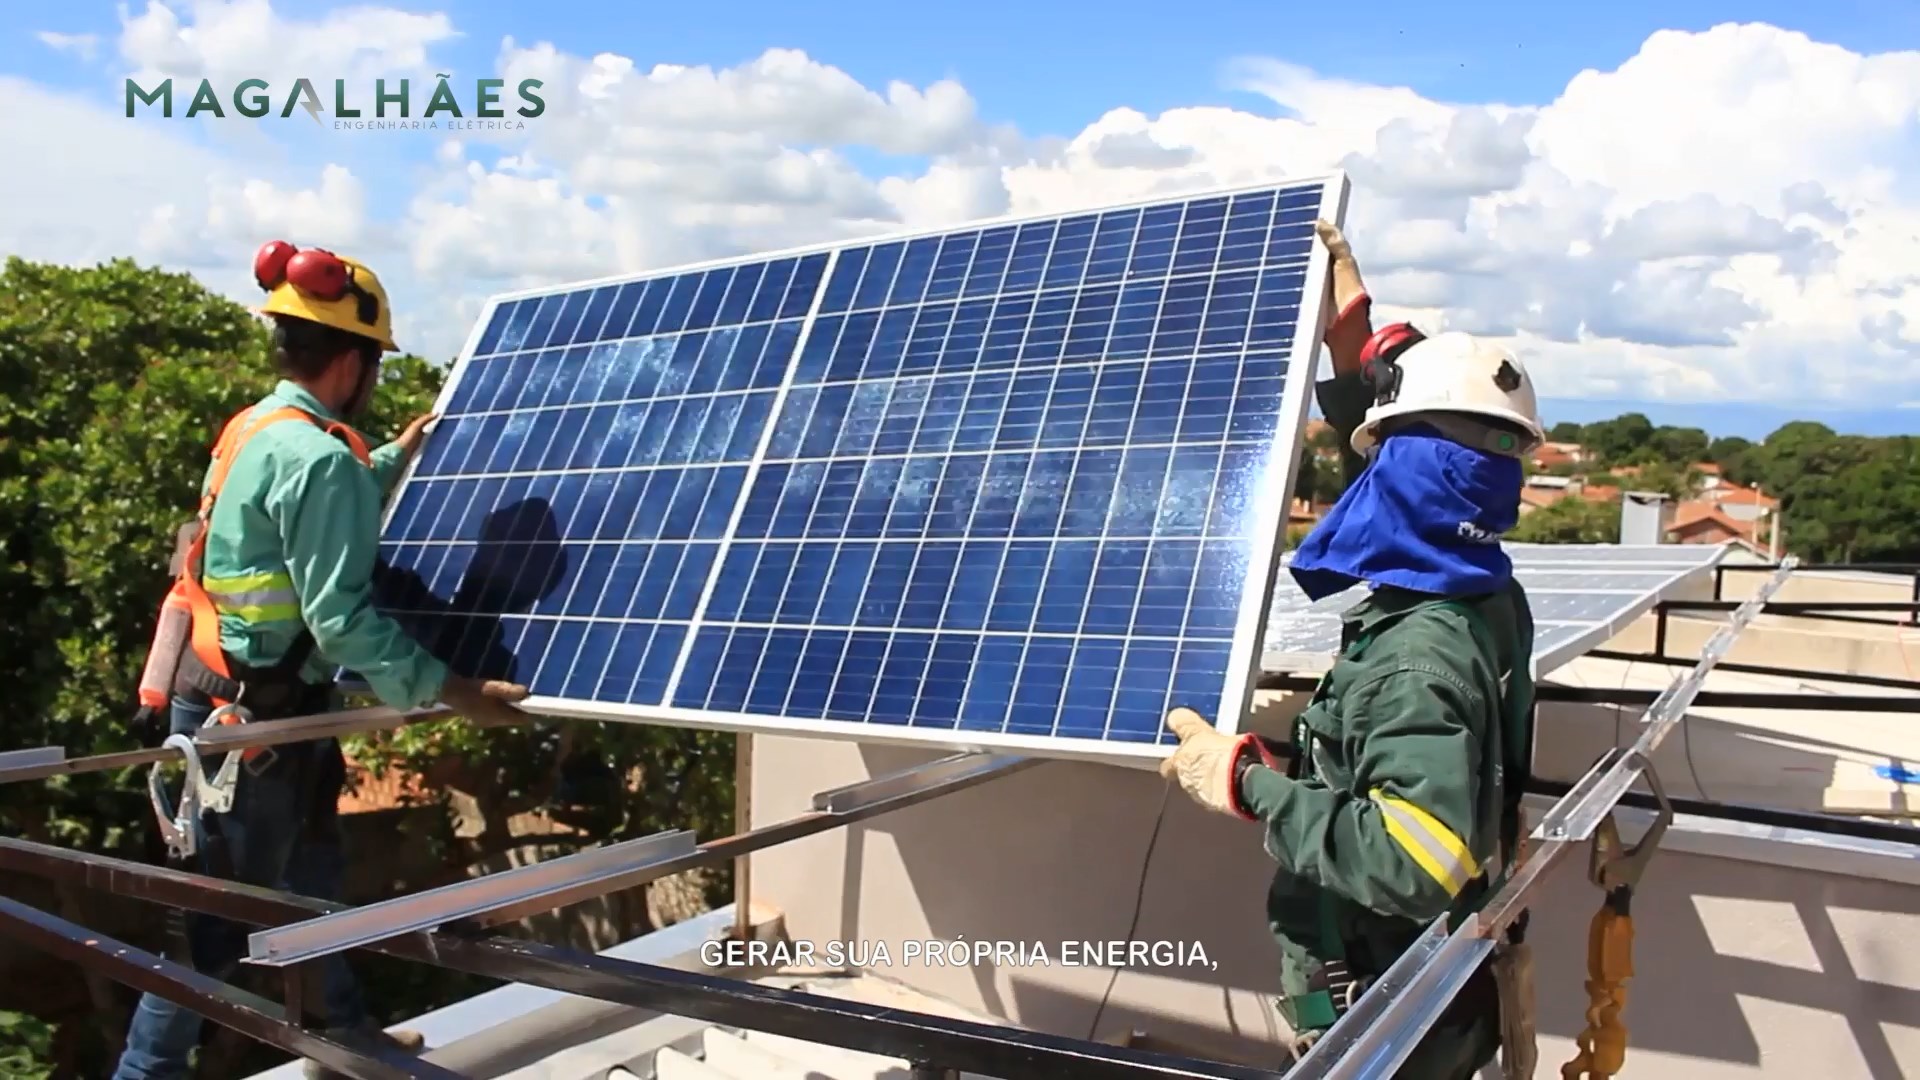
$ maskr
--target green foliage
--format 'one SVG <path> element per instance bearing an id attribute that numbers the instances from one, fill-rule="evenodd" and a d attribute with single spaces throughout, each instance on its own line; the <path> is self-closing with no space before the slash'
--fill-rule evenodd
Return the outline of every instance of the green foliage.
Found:
<path id="1" fill-rule="evenodd" d="M 57 1074 L 53 1063 L 55 1027 L 29 1014 L 0 1010 L 0 1078 L 7 1080 L 50 1080 Z"/>
<path id="2" fill-rule="evenodd" d="M 1619 537 L 1619 505 L 1613 502 L 1597 502 L 1577 497 L 1569 497 L 1524 515 L 1504 539 L 1515 542 L 1538 543 L 1615 543 Z"/>
<path id="3" fill-rule="evenodd" d="M 1604 468 L 1640 465 L 1639 476 L 1614 480 L 1627 489 L 1659 491 L 1677 499 L 1697 495 L 1701 479 L 1693 462 L 1716 462 L 1726 480 L 1758 489 L 1781 502 L 1782 524 L 1789 551 L 1814 561 L 1920 561 L 1920 440 L 1907 436 L 1880 438 L 1840 435 L 1818 421 L 1790 421 L 1758 444 L 1739 437 L 1712 438 L 1695 427 L 1655 427 L 1639 414 L 1628 415 L 1590 425 L 1562 423 L 1552 429 L 1556 440 L 1579 442 L 1597 454 Z M 1523 518 L 1524 529 L 1567 538 L 1584 530 L 1572 519 L 1586 512 L 1572 509 L 1569 500 Z M 1762 522 L 1759 534 L 1766 536 L 1771 524 Z M 1599 529 L 1600 516 L 1594 513 L 1592 531 Z"/>
<path id="4" fill-rule="evenodd" d="M 125 260 L 81 269 L 31 264 L 15 258 L 0 273 L 0 537 L 7 555 L 0 569 L 0 599 L 10 616 L 0 624 L 0 667 L 11 689 L 7 730 L 9 746 L 66 745 L 71 755 L 130 746 L 124 724 L 160 595 L 175 528 L 190 510 L 216 424 L 263 386 L 264 332 L 243 307 L 208 293 L 188 276 L 141 268 Z M 139 818 L 112 811 L 118 777 L 99 775 L 0 789 L 0 825 L 68 843 L 113 845 L 124 825 Z"/>
<path id="5" fill-rule="evenodd" d="M 1552 426 L 1549 430 L 1549 439 L 1555 442 L 1578 443 L 1584 438 L 1584 430 L 1582 425 L 1576 422 L 1568 421 L 1563 421 Z"/>
<path id="6" fill-rule="evenodd" d="M 73 756 L 132 748 L 139 739 L 129 728 L 137 681 L 163 593 L 176 529 L 194 510 L 212 442 L 225 419 L 263 396 L 274 384 L 266 326 L 241 305 L 210 292 L 189 277 L 120 260 L 85 269 L 35 264 L 15 258 L 0 269 L 0 540 L 6 555 L 0 563 L 0 670 L 10 691 L 3 749 L 61 744 Z M 150 816 L 140 784 L 143 769 L 0 787 L 0 831 L 69 846 L 140 856 Z M 432 404 L 442 370 L 416 356 L 388 358 L 373 410 L 356 422 L 376 445 Z M 54 1028 L 32 1018 L 0 1013 L 0 1076 L 40 1077 Z M 105 1054 L 93 1025 L 69 1025 L 89 1060 Z M 522 746 L 490 743 L 461 748 L 483 762 L 496 751 L 527 758 Z M 403 1010 L 412 1013 L 445 999 L 425 990 Z"/>
<path id="7" fill-rule="evenodd" d="M 1710 438 L 1704 430 L 1698 428 L 1661 426 L 1653 429 L 1647 444 L 1654 460 L 1678 468 L 1703 460 L 1710 446 Z"/>
<path id="8" fill-rule="evenodd" d="M 1656 429 L 1647 417 L 1638 413 L 1628 413 L 1614 419 L 1583 426 L 1579 442 L 1609 464 L 1630 464 L 1638 452 L 1650 445 Z"/>
<path id="9" fill-rule="evenodd" d="M 187 275 L 144 268 L 123 259 L 87 269 L 34 264 L 15 258 L 0 273 L 0 492 L 0 536 L 8 556 L 0 569 L 0 598 L 10 615 L 0 626 L 0 669 L 12 689 L 7 730 L 9 746 L 63 745 L 71 756 L 130 747 L 136 741 L 126 724 L 167 573 L 175 530 L 193 511 L 211 443 L 225 419 L 270 391 L 274 382 L 264 325 L 240 305 L 208 291 Z M 119 846 L 143 821 L 122 776 L 99 774 L 0 789 L 0 825 L 86 848 Z M 430 404 L 441 374 L 419 357 L 399 357 L 386 363 L 375 411 L 359 421 L 370 434 L 395 433 L 399 422 Z"/>
<path id="10" fill-rule="evenodd" d="M 1639 466 L 1635 475 L 1617 475 L 1609 478 L 1609 482 L 1625 490 L 1661 493 L 1676 501 L 1692 498 L 1698 491 L 1703 477 L 1698 468 L 1677 466 L 1664 458 Z"/>

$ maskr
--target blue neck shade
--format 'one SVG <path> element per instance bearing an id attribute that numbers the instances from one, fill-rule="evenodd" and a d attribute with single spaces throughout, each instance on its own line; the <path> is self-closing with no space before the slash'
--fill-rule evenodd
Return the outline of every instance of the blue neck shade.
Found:
<path id="1" fill-rule="evenodd" d="M 1301 544 L 1291 561 L 1290 572 L 1310 599 L 1317 600 L 1361 582 L 1444 596 L 1467 596 L 1497 591 L 1509 581 L 1513 568 L 1498 539 L 1516 524 L 1524 469 L 1517 459 L 1483 452 L 1448 441 L 1425 426 L 1415 426 L 1386 438 L 1370 465 Z"/>

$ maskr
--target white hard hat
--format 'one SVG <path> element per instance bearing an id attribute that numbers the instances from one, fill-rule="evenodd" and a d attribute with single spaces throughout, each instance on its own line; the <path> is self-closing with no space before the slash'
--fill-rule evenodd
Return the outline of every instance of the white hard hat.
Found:
<path id="1" fill-rule="evenodd" d="M 1385 396 L 1387 400 L 1370 406 L 1361 425 L 1354 432 L 1350 442 L 1357 452 L 1365 453 L 1379 441 L 1381 425 L 1396 418 L 1410 418 L 1415 414 L 1437 413 L 1484 418 L 1525 432 L 1529 442 L 1505 449 L 1514 456 L 1525 454 L 1546 440 L 1540 420 L 1534 386 L 1519 358 L 1505 348 L 1463 332 L 1447 332 L 1415 342 L 1390 362 L 1399 372 Z"/>

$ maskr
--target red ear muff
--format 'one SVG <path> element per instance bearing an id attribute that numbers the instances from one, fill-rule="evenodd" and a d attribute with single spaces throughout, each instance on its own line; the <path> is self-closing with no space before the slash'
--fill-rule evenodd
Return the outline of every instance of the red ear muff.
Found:
<path id="1" fill-rule="evenodd" d="M 293 255 L 286 265 L 286 278 L 299 290 L 323 301 L 335 301 L 346 295 L 349 279 L 348 269 L 338 257 L 322 249 L 305 249 Z"/>
<path id="2" fill-rule="evenodd" d="M 254 262 L 254 277 L 260 288 L 269 291 L 277 287 L 286 280 L 288 262 L 295 254 L 297 249 L 287 242 L 276 240 L 263 245 L 257 252 Z"/>
<path id="3" fill-rule="evenodd" d="M 254 270 L 256 281 L 262 289 L 270 291 L 283 283 L 289 283 L 302 293 L 324 302 L 336 302 L 350 293 L 355 294 L 357 317 L 361 323 L 370 327 L 377 324 L 380 311 L 379 299 L 355 283 L 350 268 L 335 254 L 319 248 L 301 250 L 284 241 L 273 241 L 262 246 L 256 254 Z"/>
<path id="4" fill-rule="evenodd" d="M 1406 350 L 1425 339 L 1425 335 L 1409 323 L 1396 323 L 1383 328 L 1372 335 L 1362 348 L 1360 356 L 1362 376 L 1373 390 L 1375 406 L 1389 405 L 1397 399 L 1402 373 L 1397 360 Z"/>

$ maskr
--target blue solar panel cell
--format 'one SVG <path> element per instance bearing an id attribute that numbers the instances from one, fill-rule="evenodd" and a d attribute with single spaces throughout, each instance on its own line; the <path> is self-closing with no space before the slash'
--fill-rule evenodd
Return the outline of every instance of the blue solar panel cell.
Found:
<path id="1" fill-rule="evenodd" d="M 528 681 L 545 712 L 857 735 L 1122 757 L 1158 752 L 1167 707 L 1188 704 L 1232 729 L 1244 704 L 1306 388 L 1308 348 L 1321 313 L 1310 221 L 1341 214 L 1345 180 L 1336 179 L 881 241 L 508 298 L 494 304 L 442 395 L 443 419 L 401 486 L 384 529 L 377 602 L 457 670 Z"/>

